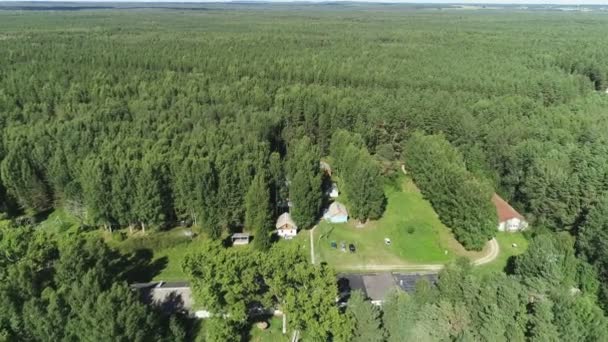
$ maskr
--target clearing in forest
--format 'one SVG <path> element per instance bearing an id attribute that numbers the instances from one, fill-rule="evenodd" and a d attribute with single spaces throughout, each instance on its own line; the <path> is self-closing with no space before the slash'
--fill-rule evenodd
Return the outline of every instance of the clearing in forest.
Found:
<path id="1" fill-rule="evenodd" d="M 357 228 L 357 221 L 353 220 L 343 224 L 330 224 L 322 220 L 313 232 L 315 263 L 326 262 L 340 271 L 372 271 L 375 265 L 389 271 L 393 265 L 395 270 L 414 271 L 426 269 L 430 270 L 459 256 L 465 256 L 473 260 L 488 254 L 487 246 L 482 252 L 468 252 L 454 238 L 451 232 L 439 219 L 429 202 L 425 200 L 410 178 L 403 175 L 384 187 L 387 198 L 387 207 L 382 219 L 367 222 L 363 228 Z M 135 234 L 129 237 L 125 228 L 112 234 L 106 231 L 94 230 L 89 234 L 101 234 L 108 243 L 128 255 L 136 255 L 145 266 L 142 270 L 141 281 L 155 280 L 172 281 L 181 281 L 187 278 L 181 269 L 181 263 L 186 255 L 199 249 L 207 238 L 204 234 L 196 235 L 192 238 L 186 234 L 187 228 L 176 228 L 166 231 L 151 231 L 146 234 Z M 497 259 L 478 268 L 480 272 L 489 272 L 500 271 L 505 267 L 510 256 L 522 253 L 527 248 L 527 241 L 522 233 L 497 233 L 497 239 L 500 246 L 500 252 Z M 59 209 L 52 213 L 39 226 L 45 230 L 59 234 L 69 230 L 77 230 L 77 220 L 63 210 Z M 280 239 L 279 243 L 297 243 L 306 254 L 310 254 L 310 230 L 302 230 L 291 242 Z M 355 253 L 348 252 L 348 246 L 351 242 L 356 248 Z M 346 253 L 340 250 L 341 241 L 346 244 Z M 385 244 L 385 238 L 389 238 L 391 242 L 390 246 Z M 331 242 L 336 242 L 337 248 L 331 247 Z M 251 248 L 251 246 L 241 246 L 235 248 Z M 347 198 L 339 198 L 347 202 Z"/>
<path id="2" fill-rule="evenodd" d="M 326 262 L 339 270 L 359 269 L 371 265 L 385 265 L 406 266 L 443 264 L 459 256 L 475 259 L 485 255 L 486 251 L 476 252 L 467 251 L 456 241 L 451 232 L 440 220 L 429 202 L 425 200 L 409 177 L 399 176 L 394 183 L 386 186 L 387 208 L 382 218 L 376 221 L 368 221 L 362 229 L 357 227 L 358 221 L 352 220 L 343 224 L 332 224 L 322 221 L 314 231 L 316 262 Z M 355 244 L 356 250 L 353 254 L 347 249 L 350 243 Z M 342 241 L 346 246 L 346 252 L 341 251 Z M 390 245 L 385 244 L 385 238 L 390 239 Z M 336 242 L 337 248 L 332 247 L 332 242 Z"/>

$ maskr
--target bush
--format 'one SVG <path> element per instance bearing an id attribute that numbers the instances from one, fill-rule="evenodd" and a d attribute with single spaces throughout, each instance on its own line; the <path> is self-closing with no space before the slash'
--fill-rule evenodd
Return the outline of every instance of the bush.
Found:
<path id="1" fill-rule="evenodd" d="M 392 145 L 390 144 L 381 144 L 376 147 L 376 155 L 385 160 L 394 160 L 395 158 L 395 151 Z"/>
<path id="2" fill-rule="evenodd" d="M 112 238 L 116 241 L 122 242 L 122 241 L 126 240 L 126 233 L 121 231 L 116 231 L 112 233 Z"/>

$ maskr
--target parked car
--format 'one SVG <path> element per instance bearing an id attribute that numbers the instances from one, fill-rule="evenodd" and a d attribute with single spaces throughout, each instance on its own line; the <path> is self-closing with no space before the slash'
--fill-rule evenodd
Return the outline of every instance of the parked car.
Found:
<path id="1" fill-rule="evenodd" d="M 385 238 L 384 241 L 385 245 L 390 246 L 391 244 L 391 240 L 389 238 Z"/>
<path id="2" fill-rule="evenodd" d="M 356 249 L 354 244 L 350 243 L 352 244 L 349 244 L 349 250 L 351 253 L 355 253 Z"/>

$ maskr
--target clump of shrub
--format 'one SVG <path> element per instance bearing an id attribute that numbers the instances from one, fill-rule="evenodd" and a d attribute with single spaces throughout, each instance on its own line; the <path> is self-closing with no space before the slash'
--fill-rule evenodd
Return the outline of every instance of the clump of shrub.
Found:
<path id="1" fill-rule="evenodd" d="M 121 231 L 116 231 L 112 233 L 112 238 L 116 241 L 120 242 L 125 241 L 127 236 L 125 232 Z"/>

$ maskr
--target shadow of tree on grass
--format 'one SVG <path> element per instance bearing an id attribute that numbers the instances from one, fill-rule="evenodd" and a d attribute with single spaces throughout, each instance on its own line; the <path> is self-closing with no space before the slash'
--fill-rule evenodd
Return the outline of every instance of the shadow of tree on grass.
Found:
<path id="1" fill-rule="evenodd" d="M 139 249 L 123 257 L 122 264 L 123 264 L 122 271 L 124 279 L 129 283 L 142 282 L 149 282 L 156 276 L 161 273 L 163 269 L 165 269 L 168 263 L 168 259 L 166 256 L 158 259 L 153 259 L 153 252 L 149 249 Z"/>

